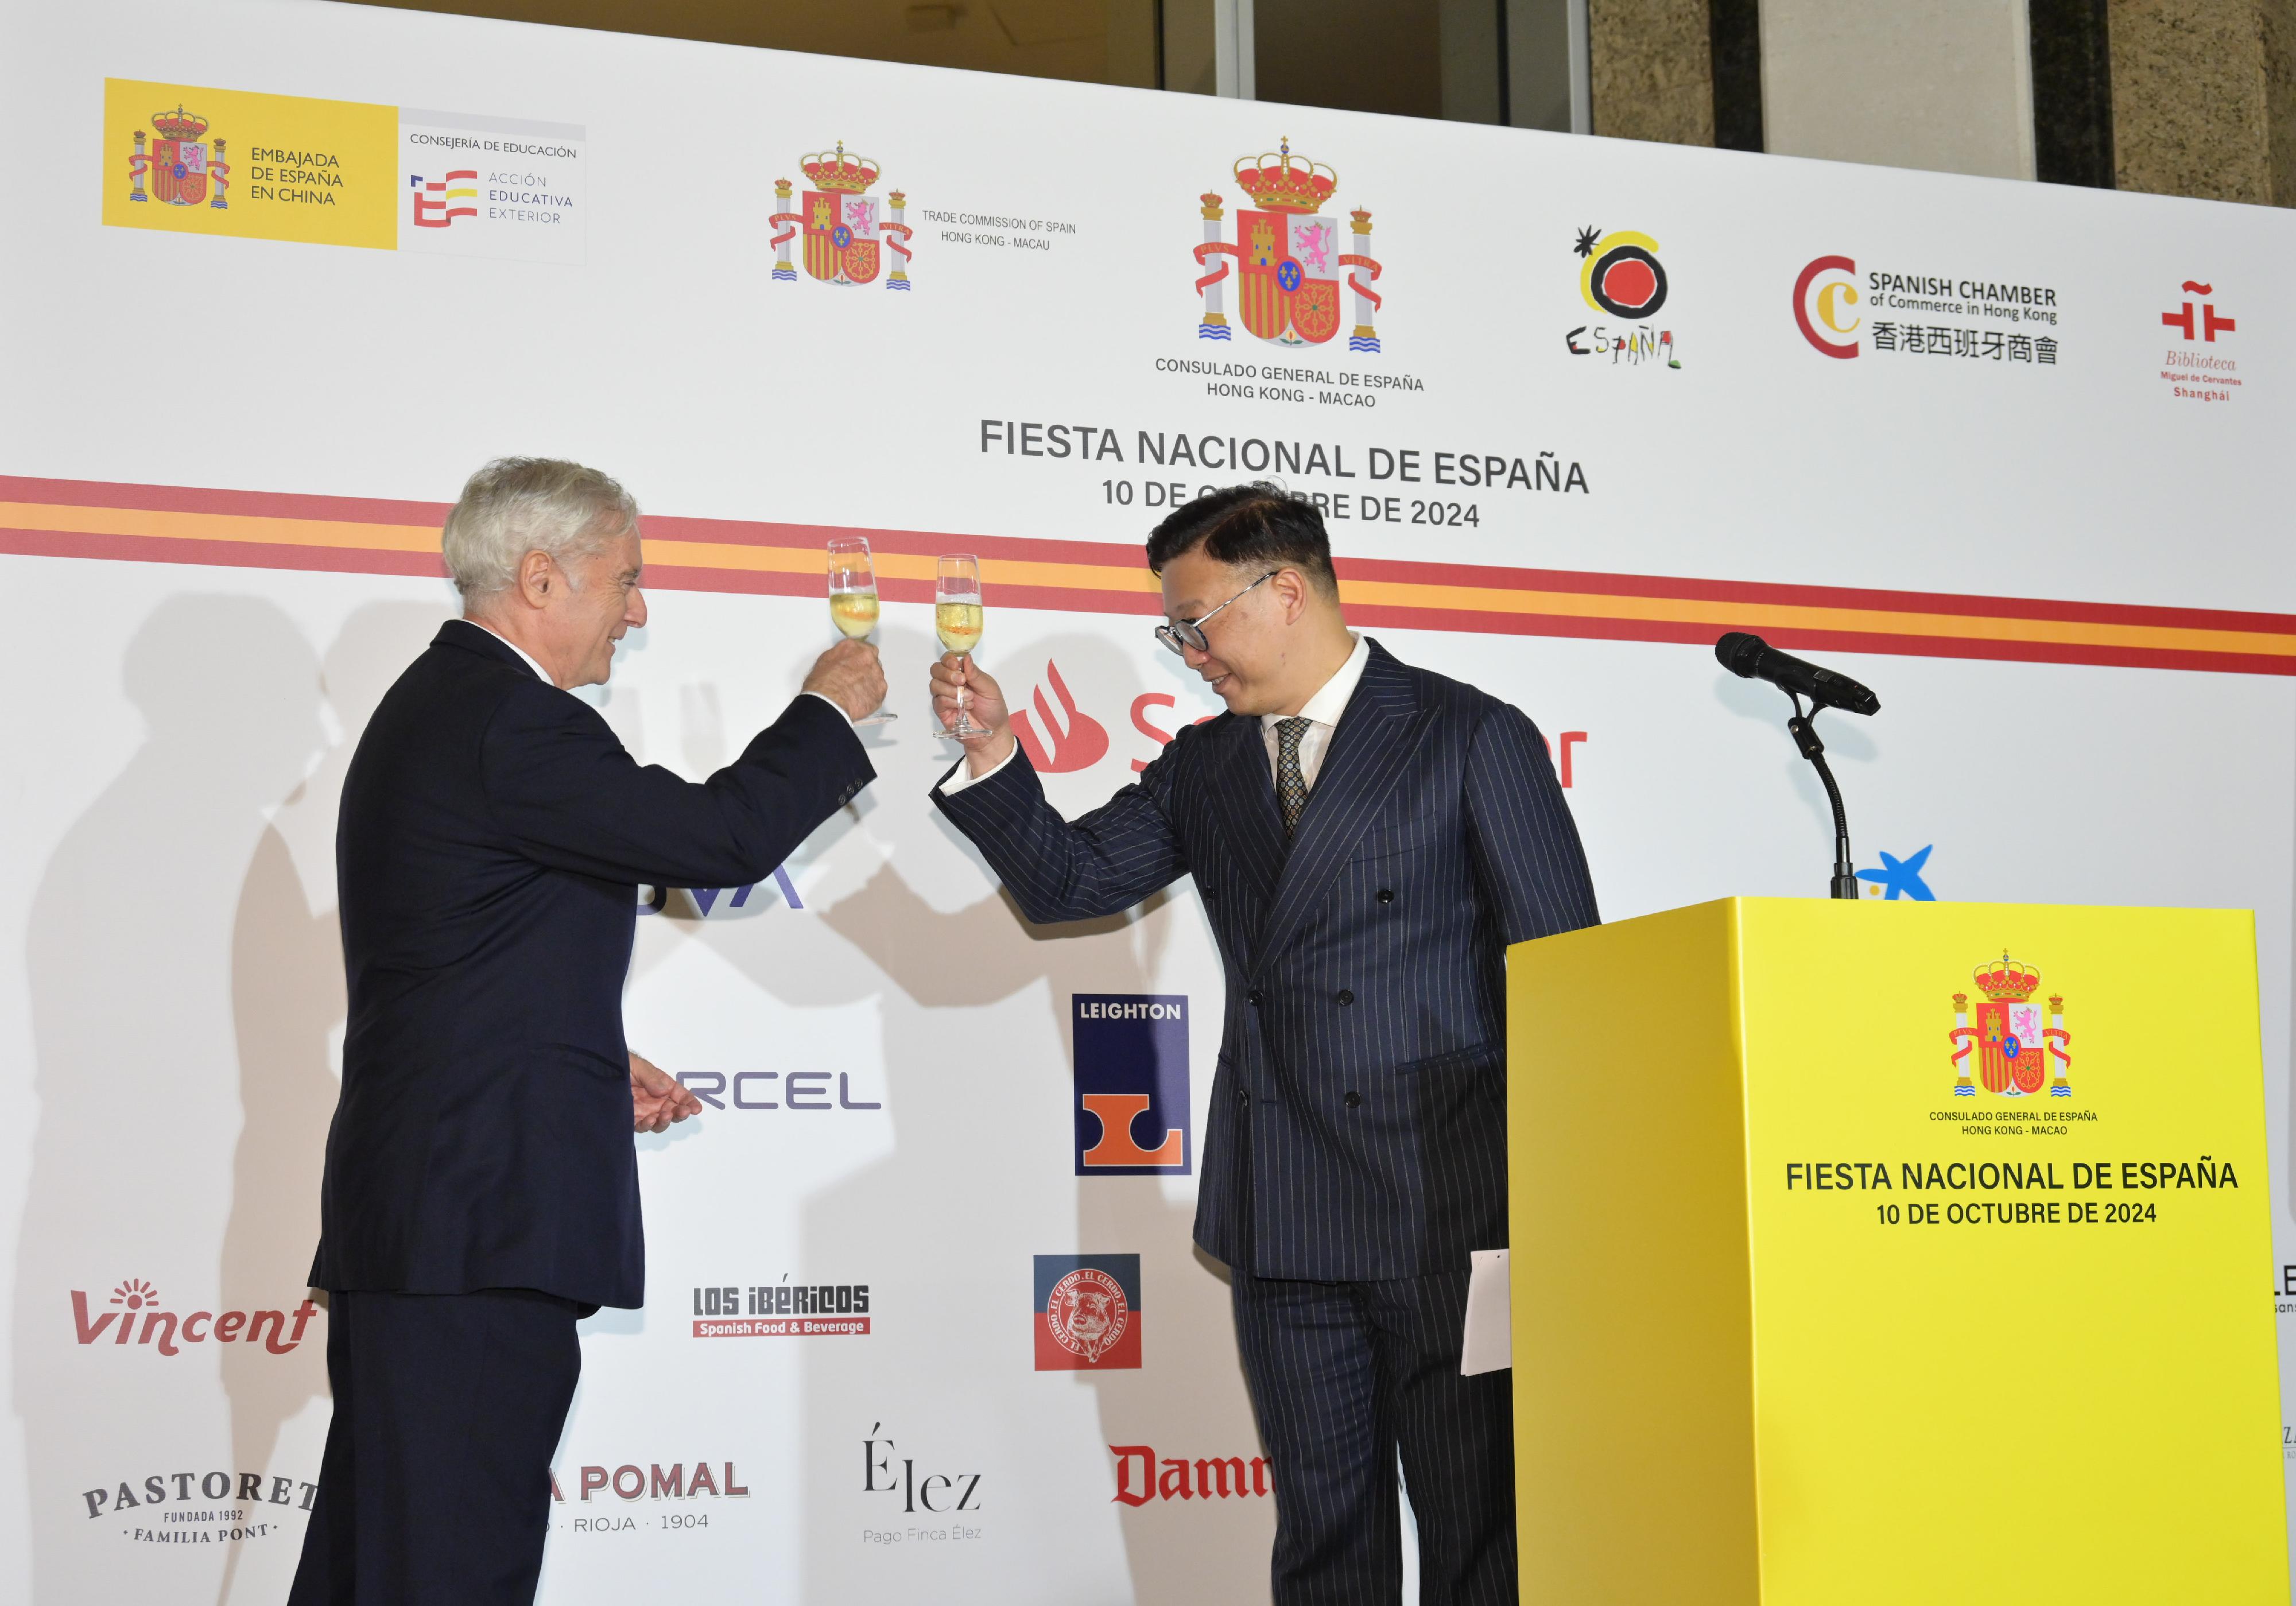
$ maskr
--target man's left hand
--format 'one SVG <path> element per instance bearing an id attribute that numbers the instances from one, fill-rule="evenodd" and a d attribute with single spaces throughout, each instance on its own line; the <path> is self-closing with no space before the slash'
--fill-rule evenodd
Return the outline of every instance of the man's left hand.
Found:
<path id="1" fill-rule="evenodd" d="M 638 1133 L 660 1133 L 670 1125 L 701 1113 L 701 1100 L 667 1073 L 633 1051 L 629 1055 L 634 1114 L 634 1130 Z"/>

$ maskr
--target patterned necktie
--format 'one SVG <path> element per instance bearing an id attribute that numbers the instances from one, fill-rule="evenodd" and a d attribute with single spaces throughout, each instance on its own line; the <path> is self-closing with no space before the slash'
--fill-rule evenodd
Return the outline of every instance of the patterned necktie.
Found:
<path id="1" fill-rule="evenodd" d="M 1287 839 L 1292 836 L 1308 799 L 1308 787 L 1302 770 L 1300 753 L 1300 742 L 1312 722 L 1302 716 L 1283 718 L 1277 725 L 1278 747 L 1275 774 L 1275 789 Z"/>

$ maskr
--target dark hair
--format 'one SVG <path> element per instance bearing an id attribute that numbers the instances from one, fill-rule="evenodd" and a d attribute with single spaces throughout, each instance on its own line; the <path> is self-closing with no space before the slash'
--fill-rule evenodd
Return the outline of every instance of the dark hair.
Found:
<path id="1" fill-rule="evenodd" d="M 1312 500 L 1263 480 L 1207 493 L 1179 508 L 1155 528 L 1145 545 L 1149 569 L 1159 576 L 1170 561 L 1201 547 L 1213 561 L 1231 566 L 1266 569 L 1289 566 L 1300 571 L 1328 595 L 1338 594 L 1329 541 L 1319 510 Z"/>

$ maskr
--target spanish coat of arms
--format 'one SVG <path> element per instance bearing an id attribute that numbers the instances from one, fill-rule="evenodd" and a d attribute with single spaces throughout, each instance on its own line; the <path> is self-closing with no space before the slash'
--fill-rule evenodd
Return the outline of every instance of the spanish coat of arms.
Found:
<path id="1" fill-rule="evenodd" d="M 875 282 L 886 266 L 885 252 L 897 258 L 884 282 L 887 290 L 906 291 L 911 287 L 906 270 L 913 253 L 908 243 L 914 233 L 905 222 L 906 195 L 895 190 L 883 198 L 884 214 L 879 198 L 865 193 L 882 176 L 878 163 L 848 152 L 840 141 L 833 152 L 808 153 L 800 160 L 809 184 L 796 209 L 791 210 L 792 183 L 785 178 L 775 180 L 776 210 L 769 221 L 779 229 L 771 241 L 776 253 L 772 279 L 796 282 L 789 248 L 801 234 L 805 272 L 815 279 L 835 285 L 857 287 Z"/>
<path id="2" fill-rule="evenodd" d="M 1320 214 L 1339 184 L 1334 169 L 1292 152 L 1286 137 L 1276 152 L 1236 159 L 1232 174 L 1252 204 L 1236 214 L 1236 240 L 1224 237 L 1225 199 L 1216 192 L 1201 196 L 1203 241 L 1193 249 L 1196 263 L 1208 270 L 1195 283 L 1202 300 L 1199 339 L 1224 340 L 1231 339 L 1226 307 L 1226 281 L 1234 261 L 1237 313 L 1249 332 L 1267 342 L 1293 348 L 1324 344 L 1341 328 L 1343 296 L 1352 294 L 1354 322 L 1348 341 L 1349 350 L 1377 353 L 1382 348 L 1372 319 L 1383 299 L 1354 268 L 1379 279 L 1382 266 L 1370 255 L 1371 212 L 1358 209 L 1349 214 L 1351 250 L 1342 250 L 1338 219 Z"/>
<path id="3" fill-rule="evenodd" d="M 194 206 L 204 201 L 213 209 L 227 209 L 228 164 L 225 160 L 226 140 L 204 140 L 209 126 L 205 119 L 179 106 L 175 111 L 155 113 L 151 119 L 154 135 L 148 147 L 146 132 L 135 130 L 129 164 L 130 201 L 144 202 L 155 199 L 170 206 Z"/>
<path id="4" fill-rule="evenodd" d="M 2045 1083 L 2051 1097 L 2071 1097 L 2069 1077 L 2070 1034 L 2064 1028 L 2064 999 L 2060 994 L 2048 996 L 2044 1005 L 2035 998 L 2042 979 L 2038 968 L 2014 961 L 2005 952 L 2000 960 L 1982 963 L 1972 972 L 1972 981 L 1982 996 L 1972 1015 L 1966 993 L 1953 994 L 1954 1025 L 1950 1035 L 1956 1096 L 1973 1097 L 1980 1086 L 1986 1092 L 2009 1099 L 2040 1094 Z"/>

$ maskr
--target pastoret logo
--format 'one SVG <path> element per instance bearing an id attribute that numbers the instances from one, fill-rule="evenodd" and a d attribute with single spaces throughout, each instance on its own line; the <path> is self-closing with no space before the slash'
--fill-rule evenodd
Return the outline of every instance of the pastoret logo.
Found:
<path id="1" fill-rule="evenodd" d="M 1965 993 L 1953 994 L 1954 1025 L 1950 1036 L 1956 1097 L 1975 1097 L 1980 1084 L 1986 1093 L 2013 1100 L 2038 1094 L 2046 1082 L 2052 1098 L 2072 1097 L 2069 1078 L 2070 1035 L 2064 1028 L 2064 999 L 2060 994 L 2046 996 L 2046 1016 L 2036 997 L 2043 978 L 2038 968 L 2014 960 L 2005 951 L 2000 960 L 1982 962 L 1972 971 L 1972 981 L 1983 996 L 1972 1017 Z M 1976 1059 L 1977 1082 L 1971 1076 L 1972 1056 Z"/>
<path id="2" fill-rule="evenodd" d="M 1141 1364 L 1141 1282 L 1138 1255 L 1041 1255 L 1035 1257 L 1035 1369 L 1039 1371 L 1140 1369 Z"/>
<path id="3" fill-rule="evenodd" d="M 137 1512 L 121 1524 L 120 1532 L 135 1543 L 183 1545 L 246 1542 L 267 1538 L 284 1530 L 284 1512 L 311 1512 L 316 1491 L 316 1482 L 263 1472 L 158 1472 L 80 1492 L 88 1520 Z"/>
<path id="4" fill-rule="evenodd" d="M 786 1274 L 779 1284 L 699 1286 L 693 1291 L 693 1338 L 861 1336 L 872 1332 L 870 1285 L 864 1283 L 789 1283 Z"/>
<path id="5" fill-rule="evenodd" d="M 1187 1459 L 1168 1457 L 1160 1460 L 1152 1446 L 1111 1446 L 1108 1448 L 1116 1460 L 1117 1488 L 1111 1502 L 1138 1507 L 1157 1500 L 1177 1501 L 1267 1497 L 1271 1492 L 1265 1456 Z"/>
<path id="6" fill-rule="evenodd" d="M 1625 328 L 1599 324 L 1573 326 L 1565 336 L 1566 348 L 1574 355 L 1608 356 L 1611 366 L 1638 366 L 1645 363 L 1676 371 L 1681 367 L 1672 331 L 1636 327 L 1656 315 L 1665 305 L 1669 291 L 1668 274 L 1658 259 L 1659 242 L 1649 235 L 1630 230 L 1603 234 L 1592 226 L 1578 231 L 1572 250 L 1581 259 L 1579 291 L 1586 307 L 1624 323 Z"/>
<path id="7" fill-rule="evenodd" d="M 1076 1176 L 1186 1175 L 1192 1170 L 1192 1126 L 1186 996 L 1180 995 L 1075 995 L 1072 998 L 1073 1076 L 1076 1091 L 1075 1172 Z"/>
<path id="8" fill-rule="evenodd" d="M 1292 152 L 1286 136 L 1276 151 L 1236 158 L 1231 175 L 1253 204 L 1237 213 L 1235 242 L 1224 237 L 1225 197 L 1216 191 L 1200 196 L 1203 237 L 1193 250 L 1197 266 L 1208 270 L 1194 282 L 1203 305 L 1198 329 L 1199 339 L 1225 341 L 1232 339 L 1223 301 L 1230 267 L 1226 258 L 1238 263 L 1238 312 L 1248 332 L 1264 341 L 1289 348 L 1321 345 L 1332 340 L 1342 324 L 1342 271 L 1347 269 L 1344 289 L 1352 294 L 1355 324 L 1347 344 L 1352 352 L 1378 353 L 1382 346 L 1372 320 L 1383 300 L 1361 274 L 1376 281 L 1382 269 L 1370 255 L 1371 212 L 1359 209 L 1350 213 L 1352 250 L 1341 251 L 1337 220 L 1319 214 L 1339 184 L 1334 169 Z"/>
<path id="9" fill-rule="evenodd" d="M 77 1343 L 85 1346 L 109 1340 L 114 1346 L 149 1346 L 159 1355 L 172 1356 L 181 1353 L 180 1345 L 208 1342 L 260 1344 L 271 1354 L 288 1354 L 303 1341 L 308 1325 L 320 1307 L 308 1298 L 291 1310 L 225 1311 L 219 1314 L 203 1309 L 181 1315 L 161 1307 L 160 1296 L 150 1282 L 133 1277 L 116 1286 L 102 1304 L 95 1304 L 85 1291 L 70 1291 Z"/>
<path id="10" fill-rule="evenodd" d="M 906 270 L 914 254 L 909 244 L 914 232 L 905 223 L 906 194 L 893 190 L 884 198 L 890 216 L 881 217 L 879 199 L 865 193 L 882 176 L 879 163 L 857 154 L 849 154 L 840 141 L 833 150 L 807 153 L 799 163 L 812 187 L 805 192 L 799 210 L 791 210 L 792 183 L 785 178 L 775 180 L 776 210 L 769 220 L 779 230 L 771 240 L 776 254 L 771 275 L 775 282 L 794 283 L 798 277 L 790 258 L 790 245 L 802 231 L 805 273 L 818 281 L 840 287 L 857 287 L 875 282 L 884 266 L 884 251 L 897 258 L 884 288 L 906 291 L 911 285 Z"/>
<path id="11" fill-rule="evenodd" d="M 1040 774 L 1067 774 L 1089 767 L 1107 753 L 1111 740 L 1104 725 L 1079 709 L 1054 661 L 1047 660 L 1046 683 L 1037 686 L 1033 692 L 1034 723 L 1027 709 L 1014 709 L 1010 717 L 1013 732 L 1033 767 Z M 1057 701 L 1058 712 L 1046 695 L 1047 684 Z"/>
<path id="12" fill-rule="evenodd" d="M 1793 290 L 1793 315 L 1802 336 L 1814 348 L 1831 357 L 1855 358 L 1860 350 L 1857 332 L 1862 324 L 1862 315 L 1852 310 L 1860 301 L 1855 260 L 1842 255 L 1824 255 L 1810 261 L 1798 275 Z"/>

